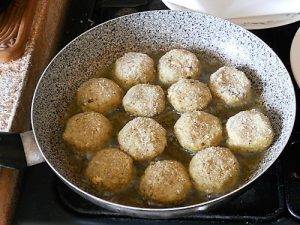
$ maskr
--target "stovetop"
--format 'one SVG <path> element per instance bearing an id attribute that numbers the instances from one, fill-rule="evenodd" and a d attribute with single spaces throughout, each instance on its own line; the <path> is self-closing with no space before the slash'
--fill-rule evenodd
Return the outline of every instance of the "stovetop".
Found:
<path id="1" fill-rule="evenodd" d="M 297 160 L 300 156 L 298 140 L 300 135 L 300 123 L 298 114 L 291 139 L 284 152 L 273 166 L 264 175 L 239 197 L 227 203 L 225 207 L 218 208 L 214 211 L 198 213 L 190 216 L 176 219 L 169 219 L 167 224 L 239 224 L 243 223 L 253 224 L 300 224 L 300 172 Z M 88 202 L 76 194 L 62 183 L 54 174 L 45 163 L 40 165 L 33 166 L 24 171 L 23 179 L 20 185 L 20 196 L 12 224 L 27 225 L 36 224 L 40 225 L 49 224 L 70 224 L 74 225 L 79 224 L 161 224 L 167 223 L 163 220 L 151 220 L 131 218 L 103 209 Z M 162 9 L 167 9 L 159 0 L 85 0 L 83 5 L 81 0 L 72 0 L 66 18 L 60 44 L 60 49 L 71 40 L 84 31 L 100 23 L 112 18 L 130 13 L 147 10 Z M 286 26 L 271 29 L 251 31 L 265 41 L 280 57 L 291 74 L 289 59 L 289 52 L 292 39 L 300 24 L 300 22 Z M 297 88 L 296 96 L 299 101 L 300 94 Z"/>

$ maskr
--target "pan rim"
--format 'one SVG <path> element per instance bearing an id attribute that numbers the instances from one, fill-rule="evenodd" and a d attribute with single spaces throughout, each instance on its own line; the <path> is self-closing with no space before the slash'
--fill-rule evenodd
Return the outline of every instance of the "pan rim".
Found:
<path id="1" fill-rule="evenodd" d="M 195 210 L 206 207 L 206 206 L 220 202 L 231 196 L 233 196 L 250 185 L 250 184 L 254 182 L 266 172 L 274 163 L 278 158 L 284 149 L 288 142 L 292 133 L 295 121 L 296 115 L 296 100 L 295 91 L 290 74 L 281 60 L 278 56 L 265 42 L 255 35 L 243 28 L 237 25 L 223 19 L 205 13 L 195 12 L 186 12 L 174 10 L 154 10 L 150 11 L 147 11 L 135 13 L 115 18 L 107 21 L 89 29 L 76 37 L 72 40 L 59 51 L 52 59 L 44 70 L 36 86 L 33 97 L 31 105 L 31 123 L 34 136 L 36 142 L 39 149 L 45 160 L 50 167 L 60 179 L 62 179 L 65 183 L 79 194 L 83 196 L 87 196 L 89 201 L 91 201 L 96 204 L 98 203 L 109 206 L 112 210 L 112 208 L 125 209 L 124 213 L 129 211 L 142 212 L 151 212 L 155 213 L 164 212 L 171 212 L 191 210 Z M 46 73 L 58 56 L 64 53 L 66 48 L 67 48 L 78 39 L 88 33 L 95 29 L 97 29 L 105 24 L 128 17 L 134 16 L 142 14 L 157 13 L 157 12 L 170 13 L 177 13 L 203 15 L 201 16 L 209 17 L 220 22 L 229 24 L 245 31 L 255 40 L 263 44 L 275 57 L 279 59 L 279 66 L 282 67 L 289 76 L 288 83 L 291 85 L 293 97 L 293 109 L 292 122 L 287 131 L 287 138 L 283 142 L 283 147 L 274 158 L 269 165 L 262 169 L 260 173 L 256 175 L 250 180 L 230 192 L 208 201 L 203 202 L 191 205 L 175 207 L 158 208 L 138 207 L 125 205 L 105 200 L 99 197 L 97 197 L 85 191 L 78 187 L 63 176 L 59 173 L 51 163 L 45 156 L 39 143 L 38 140 L 35 129 L 33 116 L 34 104 L 36 97 L 39 85 L 43 78 Z M 160 217 L 168 217 L 167 215 L 163 215 Z"/>

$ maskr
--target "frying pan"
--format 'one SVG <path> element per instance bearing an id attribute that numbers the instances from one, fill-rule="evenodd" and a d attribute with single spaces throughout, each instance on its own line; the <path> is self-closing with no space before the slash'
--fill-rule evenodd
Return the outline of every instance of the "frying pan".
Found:
<path id="1" fill-rule="evenodd" d="M 82 34 L 71 42 L 56 55 L 45 70 L 39 81 L 33 98 L 31 115 L 33 134 L 29 132 L 21 135 L 15 134 L 3 134 L 1 144 L 3 150 L 3 145 L 9 150 L 2 154 L 3 165 L 23 167 L 26 158 L 21 156 L 20 146 L 24 143 L 24 149 L 28 160 L 36 148 L 40 150 L 45 160 L 56 174 L 71 188 L 86 199 L 102 207 L 132 216 L 151 218 L 165 218 L 176 217 L 202 210 L 207 210 L 216 205 L 220 205 L 225 201 L 238 194 L 257 179 L 273 164 L 285 147 L 291 134 L 295 118 L 295 96 L 293 86 L 289 75 L 283 64 L 273 51 L 261 40 L 254 35 L 242 28 L 227 21 L 212 16 L 194 12 L 166 11 L 150 11 L 124 16 L 99 25 Z M 118 204 L 104 200 L 94 195 L 86 189 L 78 175 L 72 170 L 70 157 L 62 148 L 61 138 L 63 129 L 61 121 L 66 110 L 80 84 L 104 70 L 120 56 L 126 52 L 133 51 L 143 52 L 166 51 L 175 48 L 185 48 L 197 53 L 200 60 L 203 64 L 207 63 L 232 65 L 244 71 L 252 82 L 253 87 L 260 95 L 267 114 L 270 119 L 276 135 L 273 144 L 265 151 L 259 164 L 247 181 L 234 190 L 220 197 L 202 203 L 180 207 L 156 208 L 141 208 Z M 34 161 L 41 161 L 37 153 Z M 37 148 L 32 140 L 33 135 L 36 142 Z M 14 161 L 10 160 L 14 156 Z"/>

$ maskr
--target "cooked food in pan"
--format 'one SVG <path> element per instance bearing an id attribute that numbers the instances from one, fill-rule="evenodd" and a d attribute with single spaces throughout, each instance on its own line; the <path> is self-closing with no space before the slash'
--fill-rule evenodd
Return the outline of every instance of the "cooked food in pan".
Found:
<path id="1" fill-rule="evenodd" d="M 181 146 L 189 151 L 196 152 L 207 147 L 212 146 L 218 146 L 221 142 L 223 137 L 222 132 L 222 126 L 221 122 L 217 117 L 205 112 L 199 111 L 192 111 L 194 112 L 189 112 L 182 114 L 175 124 L 174 127 L 174 132 Z"/>
<path id="2" fill-rule="evenodd" d="M 238 107 L 243 106 L 248 104 L 251 99 L 251 93 L 252 95 L 251 86 L 251 82 L 242 71 L 237 70 L 236 68 L 224 66 L 219 69 L 214 73 L 210 77 L 209 85 L 212 92 L 215 97 L 218 98 L 228 106 L 231 107 Z"/>
<path id="3" fill-rule="evenodd" d="M 96 189 L 101 190 L 106 190 L 114 192 L 117 192 L 122 190 L 128 186 L 132 180 L 134 175 L 134 167 L 132 158 L 130 157 L 124 152 L 116 148 L 105 148 L 95 154 L 89 163 L 86 170 L 86 175 L 91 183 Z"/>
<path id="4" fill-rule="evenodd" d="M 188 173 L 183 165 L 179 162 L 171 160 L 165 160 L 161 161 L 152 162 L 146 169 L 144 174 L 141 179 L 139 188 L 140 192 L 145 198 L 159 203 L 166 204 L 171 204 L 178 203 L 182 202 L 186 198 L 190 191 L 192 185 L 189 177 Z"/>
<path id="5" fill-rule="evenodd" d="M 130 52 L 126 53 L 115 62 L 114 69 L 114 78 L 123 88 L 128 89 L 133 86 L 137 84 L 144 83 L 153 83 L 156 77 L 154 62 L 152 58 L 147 55 L 143 53 Z"/>
<path id="6" fill-rule="evenodd" d="M 79 107 L 84 111 L 94 111 L 99 113 L 106 114 L 115 109 L 120 105 L 123 96 L 123 92 L 121 88 L 113 81 L 106 78 L 93 78 L 83 83 L 79 88 L 77 92 L 77 102 Z"/>
<path id="7" fill-rule="evenodd" d="M 165 85 L 170 85 L 176 82 L 181 78 L 187 78 L 198 79 L 200 75 L 200 64 L 195 54 L 191 52 L 184 49 L 173 49 L 165 54 L 159 59 L 158 66 L 158 73 L 160 82 Z"/>
<path id="8" fill-rule="evenodd" d="M 137 116 L 152 117 L 159 114 L 164 111 L 165 107 L 165 97 L 163 89 L 158 85 L 144 84 L 137 84 L 128 90 L 126 94 L 123 99 L 123 106 L 126 112 L 127 112 L 132 115 Z"/>
<path id="9" fill-rule="evenodd" d="M 239 176 L 239 166 L 238 162 L 236 158 L 231 152 L 228 148 L 220 147 L 208 147 L 198 152 L 192 159 L 189 166 L 189 171 L 196 188 L 201 192 L 208 194 L 220 194 L 228 191 L 233 188 L 236 184 Z"/>
<path id="10" fill-rule="evenodd" d="M 142 117 L 137 117 L 126 124 L 118 134 L 118 141 L 121 149 L 126 152 L 136 160 L 147 160 L 152 159 L 157 156 L 163 152 L 165 148 L 167 143 L 166 130 L 157 122 L 154 119 Z"/>
<path id="11" fill-rule="evenodd" d="M 198 80 L 190 79 L 180 79 L 180 80 L 172 85 L 171 86 L 168 90 L 168 99 L 171 104 L 174 108 L 176 110 L 181 113 L 194 111 L 199 110 L 206 108 L 211 101 L 212 100 L 212 96 L 210 91 L 207 85 L 203 83 Z"/>
<path id="12" fill-rule="evenodd" d="M 232 150 L 239 152 L 257 152 L 265 150 L 266 148 L 270 146 L 273 140 L 274 134 L 269 120 L 267 116 L 257 110 L 253 109 L 252 110 L 248 110 L 240 112 L 237 114 L 229 118 L 226 124 L 226 130 L 228 135 L 227 144 Z"/>
<path id="13" fill-rule="evenodd" d="M 256 101 L 254 92 L 251 87 L 251 83 L 244 72 L 232 67 L 225 66 L 208 70 L 205 65 L 201 65 L 195 53 L 182 49 L 175 49 L 167 52 L 153 54 L 153 59 L 145 53 L 129 52 L 119 58 L 102 77 L 93 78 L 85 82 L 79 87 L 72 106 L 67 114 L 63 135 L 66 145 L 66 151 L 70 151 L 81 167 L 82 178 L 95 194 L 112 201 L 129 205 L 148 207 L 159 207 L 173 205 L 188 205 L 217 197 L 234 189 L 247 180 L 251 171 L 255 169 L 260 159 L 260 154 L 272 144 L 274 133 L 268 117 L 263 113 L 264 109 Z"/>
<path id="14" fill-rule="evenodd" d="M 73 116 L 67 122 L 65 130 L 63 134 L 63 138 L 72 148 L 76 152 L 82 154 L 89 152 L 94 152 L 101 149 L 108 141 L 112 135 L 112 126 L 110 122 L 106 117 L 101 114 L 94 112 L 83 112 L 85 113 L 80 113 Z"/>

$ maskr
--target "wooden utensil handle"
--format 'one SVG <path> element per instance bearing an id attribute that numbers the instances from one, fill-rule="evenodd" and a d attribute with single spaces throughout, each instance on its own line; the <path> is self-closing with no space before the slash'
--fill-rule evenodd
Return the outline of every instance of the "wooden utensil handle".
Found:
<path id="1" fill-rule="evenodd" d="M 0 17 L 0 60 L 5 62 L 16 59 L 22 56 L 24 53 L 27 41 L 29 36 L 34 15 L 37 2 L 37 0 L 15 0 L 8 8 L 8 9 L 1 14 L 4 15 Z"/>

